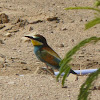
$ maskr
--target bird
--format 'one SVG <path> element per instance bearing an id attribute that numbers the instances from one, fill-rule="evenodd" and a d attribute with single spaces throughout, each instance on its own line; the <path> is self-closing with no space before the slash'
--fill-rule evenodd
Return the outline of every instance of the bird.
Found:
<path id="1" fill-rule="evenodd" d="M 30 39 L 31 39 L 31 41 L 34 47 L 34 52 L 37 58 L 44 63 L 45 63 L 47 68 L 48 68 L 48 66 L 52 68 L 54 70 L 55 69 L 59 71 L 60 69 L 60 68 L 59 64 L 62 59 L 60 57 L 47 43 L 47 41 L 45 37 L 39 34 L 36 34 L 32 36 L 24 36 L 26 37 Z M 70 73 L 74 74 L 78 74 L 76 73 L 71 69 L 70 68 Z"/>

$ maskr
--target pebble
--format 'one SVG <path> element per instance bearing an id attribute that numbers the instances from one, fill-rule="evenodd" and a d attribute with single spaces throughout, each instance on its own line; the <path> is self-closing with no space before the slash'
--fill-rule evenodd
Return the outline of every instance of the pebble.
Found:
<path id="1" fill-rule="evenodd" d="M 21 41 L 25 42 L 29 42 L 30 40 L 30 39 L 26 37 L 22 37 L 21 40 Z"/>
<path id="2" fill-rule="evenodd" d="M 21 64 L 28 64 L 25 62 L 21 62 Z"/>
<path id="3" fill-rule="evenodd" d="M 49 16 L 45 19 L 50 22 L 52 21 L 56 21 L 54 22 L 59 23 L 60 19 L 57 17 L 53 15 L 54 16 Z"/>
<path id="4" fill-rule="evenodd" d="M 17 74 L 15 75 L 20 76 L 25 76 L 22 74 L 23 75 Z"/>
<path id="5" fill-rule="evenodd" d="M 43 22 L 43 20 L 38 20 L 34 21 L 29 23 L 30 24 L 35 24 Z"/>
<path id="6" fill-rule="evenodd" d="M 29 70 L 31 69 L 26 68 L 23 68 L 23 70 Z"/>
<path id="7" fill-rule="evenodd" d="M 74 42 L 74 39 L 73 39 L 70 41 Z"/>
<path id="8" fill-rule="evenodd" d="M 64 31 L 67 30 L 67 29 L 68 28 L 64 27 L 60 30 Z"/>
<path id="9" fill-rule="evenodd" d="M 32 31 L 33 29 L 33 27 L 31 27 L 30 26 L 29 31 Z"/>
<path id="10" fill-rule="evenodd" d="M 3 40 L 0 40 L 0 44 L 4 44 Z"/>
<path id="11" fill-rule="evenodd" d="M 58 19 L 58 17 L 49 17 L 48 16 L 47 21 L 53 21 Z"/>
<path id="12" fill-rule="evenodd" d="M 77 79 L 77 75 L 71 74 L 71 72 L 67 78 L 68 81 L 76 81 Z"/>
<path id="13" fill-rule="evenodd" d="M 0 16 L 0 24 L 7 23 L 9 22 L 8 14 L 7 16 L 5 13 L 1 13 Z"/>
<path id="14" fill-rule="evenodd" d="M 6 33 L 5 36 L 7 37 L 11 37 L 13 35 L 10 33 Z"/>
<path id="15" fill-rule="evenodd" d="M 3 29 L 5 26 L 6 25 L 0 25 L 0 29 Z"/>
<path id="16" fill-rule="evenodd" d="M 64 47 L 64 44 L 60 44 L 60 47 Z"/>

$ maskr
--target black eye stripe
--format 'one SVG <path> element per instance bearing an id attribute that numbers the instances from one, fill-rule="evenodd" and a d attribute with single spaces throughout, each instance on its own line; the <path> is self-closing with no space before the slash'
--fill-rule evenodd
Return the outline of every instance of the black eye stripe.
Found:
<path id="1" fill-rule="evenodd" d="M 36 38 L 34 39 L 40 42 L 43 42 L 42 39 L 38 38 Z"/>
<path id="2" fill-rule="evenodd" d="M 33 38 L 36 40 L 43 43 L 46 42 L 45 38 Z"/>
<path id="3" fill-rule="evenodd" d="M 45 37 L 44 37 L 40 35 L 35 35 L 33 38 L 33 39 L 42 43 L 44 44 L 42 45 L 47 45 L 47 41 L 46 41 Z"/>

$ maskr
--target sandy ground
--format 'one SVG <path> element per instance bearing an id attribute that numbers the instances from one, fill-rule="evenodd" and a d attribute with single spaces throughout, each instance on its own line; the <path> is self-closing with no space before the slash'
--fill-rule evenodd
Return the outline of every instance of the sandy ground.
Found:
<path id="1" fill-rule="evenodd" d="M 84 24 L 88 21 L 94 18 L 94 12 L 92 11 L 80 10 L 79 12 L 78 10 L 74 11 L 65 11 L 64 8 L 72 6 L 92 6 L 94 1 L 94 0 L 85 1 L 79 0 L 0 0 L 0 14 L 5 13 L 8 17 L 8 22 L 6 23 L 3 22 L 6 19 L 3 19 L 2 24 L 0 24 L 0 79 L 0 100 L 77 100 L 77 97 L 79 92 L 79 88 L 82 84 L 83 83 L 87 76 L 79 76 L 79 79 L 76 81 L 66 81 L 66 84 L 67 88 L 61 88 L 61 82 L 56 82 L 55 77 L 54 79 L 51 75 L 45 74 L 44 74 L 39 71 L 39 74 L 36 70 L 40 67 L 46 66 L 44 64 L 39 61 L 36 57 L 33 52 L 33 47 L 30 41 L 28 41 L 24 40 L 24 36 L 29 34 L 34 33 L 42 34 L 47 40 L 49 45 L 63 58 L 66 53 L 67 52 L 74 46 L 82 40 L 89 37 L 93 36 L 97 36 L 100 37 L 100 25 L 96 25 L 96 26 L 90 29 L 85 31 L 84 28 Z M 74 66 L 71 67 L 74 69 L 82 69 L 95 68 L 99 68 L 100 66 L 100 43 L 99 41 L 96 45 L 92 44 L 92 43 L 85 47 L 80 50 L 73 58 L 74 58 L 72 62 L 70 63 Z M 91 100 L 99 100 L 100 96 L 99 97 L 100 91 L 100 90 L 94 90 L 90 96 Z M 99 80 L 95 83 L 95 87 L 100 85 L 100 79 L 97 79 Z M 50 18 L 55 18 L 55 20 L 50 21 Z"/>

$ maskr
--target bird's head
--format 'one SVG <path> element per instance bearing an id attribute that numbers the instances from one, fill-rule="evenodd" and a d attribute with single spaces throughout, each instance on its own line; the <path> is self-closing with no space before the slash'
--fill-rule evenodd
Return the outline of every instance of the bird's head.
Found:
<path id="1" fill-rule="evenodd" d="M 30 38 L 32 42 L 33 45 L 36 46 L 47 45 L 46 39 L 41 35 L 39 34 L 35 34 L 37 35 L 29 36 L 24 36 Z"/>

